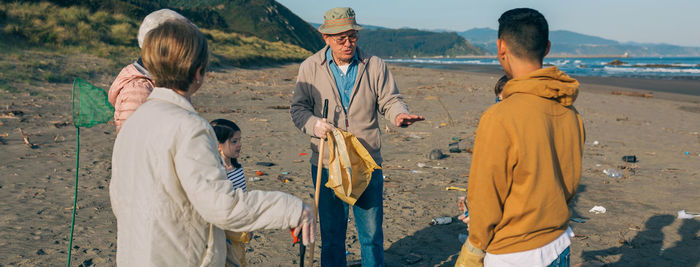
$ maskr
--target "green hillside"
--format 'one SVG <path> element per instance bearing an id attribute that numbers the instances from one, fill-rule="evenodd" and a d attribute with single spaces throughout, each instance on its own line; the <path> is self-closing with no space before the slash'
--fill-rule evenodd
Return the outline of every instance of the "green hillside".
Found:
<path id="1" fill-rule="evenodd" d="M 224 5 L 220 5 L 221 9 L 217 12 L 227 21 L 228 30 L 245 33 L 259 37 L 269 41 L 282 41 L 302 47 L 312 52 L 316 51 L 323 47 L 324 43 L 319 32 L 308 23 L 297 16 L 288 9 L 282 5 L 273 0 L 232 0 Z"/>
<path id="2" fill-rule="evenodd" d="M 143 15 L 121 13 L 129 11 L 142 10 L 140 6 L 125 4 L 118 10 L 112 10 L 106 7 L 123 1 L 75 1 L 79 4 L 69 6 L 64 3 L 36 2 L 0 2 L 0 49 L 4 50 L 0 55 L 0 90 L 13 91 L 17 84 L 24 84 L 38 81 L 59 82 L 70 82 L 76 75 L 86 78 L 107 74 L 114 75 L 120 68 L 138 58 L 139 52 L 136 36 Z M 298 46 L 279 41 L 267 41 L 248 34 L 226 31 L 223 20 L 213 19 L 207 23 L 197 23 L 210 41 L 213 67 L 268 64 L 279 62 L 300 61 L 311 55 L 311 52 Z M 210 19 L 206 12 L 201 14 L 193 21 Z M 98 3 L 105 6 L 90 6 Z"/>
<path id="3" fill-rule="evenodd" d="M 446 56 L 483 55 L 482 51 L 472 45 L 462 37 L 455 33 L 451 32 L 440 33 L 413 29 L 379 29 L 360 31 L 360 37 L 357 45 L 369 53 L 384 57 L 423 57 Z"/>
<path id="4" fill-rule="evenodd" d="M 133 0 L 25 0 L 24 3 L 50 2 L 62 7 L 71 7 L 78 6 L 88 8 L 91 12 L 102 11 L 118 14 L 124 14 L 132 18 L 141 19 L 153 11 L 164 8 L 170 8 L 180 13 L 201 27 L 209 29 L 215 29 L 225 32 L 235 32 L 255 36 L 268 41 L 281 41 L 299 46 L 310 51 L 315 51 L 323 47 L 323 42 L 319 33 L 310 25 L 282 5 L 273 0 Z M 10 3 L 17 1 L 5 0 L 1 1 Z"/>

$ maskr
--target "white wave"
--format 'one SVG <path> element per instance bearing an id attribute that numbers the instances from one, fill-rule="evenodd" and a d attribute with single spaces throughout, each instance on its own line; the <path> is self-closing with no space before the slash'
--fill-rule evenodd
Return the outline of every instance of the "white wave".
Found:
<path id="1" fill-rule="evenodd" d="M 610 72 L 621 72 L 630 73 L 634 72 L 639 73 L 681 73 L 696 74 L 700 74 L 700 69 L 683 69 L 661 68 L 652 68 L 630 67 L 613 67 L 605 66 L 603 71 Z"/>
<path id="2" fill-rule="evenodd" d="M 617 65 L 610 65 L 610 62 L 604 62 L 599 65 L 606 66 L 618 66 L 629 67 L 634 66 L 628 63 L 624 63 Z"/>
<path id="3" fill-rule="evenodd" d="M 487 60 L 471 59 L 465 60 L 454 59 L 456 60 L 433 59 L 383 59 L 387 62 L 402 63 L 410 63 L 433 64 L 464 64 L 487 65 L 494 65 L 501 64 L 496 60 L 491 59 Z"/>
<path id="4" fill-rule="evenodd" d="M 663 67 L 681 67 L 690 68 L 697 67 L 697 64 L 681 63 L 668 63 L 670 64 L 662 63 L 636 63 L 632 66 L 637 67 L 644 67 L 648 65 L 663 65 Z"/>
<path id="5" fill-rule="evenodd" d="M 560 67 L 560 66 L 564 66 L 570 63 L 570 60 L 566 59 L 556 59 L 558 60 L 545 61 L 546 64 L 549 64 L 554 65 Z"/>

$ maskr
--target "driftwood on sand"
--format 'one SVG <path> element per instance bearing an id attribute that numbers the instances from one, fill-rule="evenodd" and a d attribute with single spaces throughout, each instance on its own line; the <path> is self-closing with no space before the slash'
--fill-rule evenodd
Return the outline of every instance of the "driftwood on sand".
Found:
<path id="1" fill-rule="evenodd" d="M 611 94 L 616 95 L 632 96 L 648 98 L 653 98 L 653 94 L 651 93 L 645 93 L 626 91 L 612 91 Z"/>

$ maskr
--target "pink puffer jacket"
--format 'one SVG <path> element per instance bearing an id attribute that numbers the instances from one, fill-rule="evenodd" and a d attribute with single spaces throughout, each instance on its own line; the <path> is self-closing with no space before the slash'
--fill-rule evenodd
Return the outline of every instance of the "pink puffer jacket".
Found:
<path id="1" fill-rule="evenodd" d="M 108 100 L 115 108 L 114 118 L 116 126 L 118 132 L 125 121 L 139 106 L 145 102 L 155 86 L 152 80 L 145 74 L 139 71 L 132 63 L 123 68 L 111 86 L 108 93 Z"/>

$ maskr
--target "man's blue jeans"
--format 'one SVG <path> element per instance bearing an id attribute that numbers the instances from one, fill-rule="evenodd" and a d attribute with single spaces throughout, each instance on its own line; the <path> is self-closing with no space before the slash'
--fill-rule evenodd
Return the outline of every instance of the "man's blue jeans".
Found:
<path id="1" fill-rule="evenodd" d="M 558 258 L 553 261 L 548 267 L 569 267 L 570 265 L 570 247 L 567 247 L 558 257 Z"/>
<path id="2" fill-rule="evenodd" d="M 383 175 L 382 170 L 375 170 L 372 174 L 372 178 L 367 188 L 352 208 L 361 247 L 362 267 L 378 266 L 384 266 L 383 235 L 382 225 L 383 219 Z M 324 168 L 322 172 L 322 180 L 319 198 L 319 218 L 320 222 L 322 247 L 321 252 L 321 267 L 347 266 L 345 245 L 348 217 L 349 205 L 336 197 L 332 189 L 328 189 L 325 185 L 328 180 L 328 170 Z M 318 168 L 312 164 L 311 170 L 314 187 Z"/>

